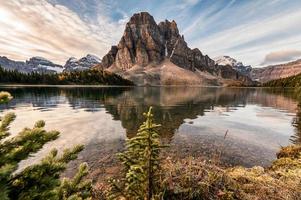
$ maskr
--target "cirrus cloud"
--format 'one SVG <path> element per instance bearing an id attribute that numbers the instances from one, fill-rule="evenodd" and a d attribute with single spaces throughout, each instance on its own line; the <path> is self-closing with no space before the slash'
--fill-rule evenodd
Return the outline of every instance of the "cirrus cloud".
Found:
<path id="1" fill-rule="evenodd" d="M 104 54 L 113 42 L 116 42 L 116 38 L 119 38 L 124 25 L 123 21 L 114 22 L 104 15 L 98 15 L 94 23 L 87 23 L 71 10 L 64 6 L 51 4 L 44 0 L 15 0 L 11 1 L 2 1 L 0 5 L 0 55 L 5 55 L 13 59 L 24 60 L 32 56 L 41 56 L 60 63 L 64 63 L 69 56 L 80 57 L 87 53 L 92 53 L 100 56 Z"/>
<path id="2" fill-rule="evenodd" d="M 251 1 L 221 0 L 217 1 L 207 0 L 171 0 L 167 1 L 157 0 L 130 0 L 125 3 L 115 0 L 2 0 L 0 6 L 0 55 L 5 55 L 13 59 L 26 59 L 33 56 L 42 56 L 62 64 L 69 56 L 80 57 L 90 52 L 101 57 L 107 52 L 111 45 L 117 44 L 123 32 L 124 26 L 130 16 L 137 12 L 146 11 L 153 15 L 157 22 L 167 19 L 176 21 L 180 32 L 185 35 L 186 40 L 190 47 L 198 47 L 203 53 L 213 57 L 224 55 L 228 55 L 234 58 L 254 67 L 261 65 L 267 54 L 285 49 L 300 49 L 301 41 L 301 19 L 301 1 L 295 0 L 277 0 L 267 1 L 255 0 Z M 282 63 L 283 58 L 279 59 Z"/>

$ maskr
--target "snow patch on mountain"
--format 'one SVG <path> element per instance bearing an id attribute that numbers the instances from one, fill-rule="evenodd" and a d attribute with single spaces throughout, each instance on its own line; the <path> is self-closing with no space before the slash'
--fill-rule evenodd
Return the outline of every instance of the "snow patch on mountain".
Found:
<path id="1" fill-rule="evenodd" d="M 59 73 L 63 72 L 63 67 L 51 66 L 45 65 L 39 64 L 41 65 L 38 65 L 37 69 L 40 69 L 38 68 L 43 69 L 46 71 L 50 71 L 54 72 Z"/>
<path id="2" fill-rule="evenodd" d="M 67 72 L 74 71 L 82 71 L 87 70 L 100 63 L 101 63 L 101 59 L 94 55 L 88 54 L 88 55 L 78 60 L 78 59 L 73 57 L 69 58 L 64 66 L 64 71 L 69 71 Z"/>
<path id="3" fill-rule="evenodd" d="M 214 59 L 214 60 L 217 65 L 224 66 L 230 66 L 237 71 L 241 73 L 250 77 L 251 75 L 252 67 L 249 65 L 243 65 L 243 63 L 238 61 L 235 59 L 229 56 L 220 56 L 215 58 Z"/>
<path id="4" fill-rule="evenodd" d="M 101 59 L 94 55 L 89 54 L 84 57 L 80 59 L 78 59 L 74 57 L 69 58 L 64 66 L 56 64 L 42 57 L 36 56 L 29 59 L 24 62 L 22 61 L 15 61 L 8 58 L 4 56 L 0 56 L 0 66 L 8 70 L 16 70 L 23 73 L 30 73 L 34 72 L 43 73 L 60 73 L 64 71 L 80 71 L 87 70 L 96 65 L 100 63 L 101 63 Z"/>
<path id="5" fill-rule="evenodd" d="M 33 57 L 26 61 L 25 62 L 21 61 L 16 61 L 9 59 L 8 58 L 4 56 L 0 56 L 0 64 L 4 69 L 11 70 L 16 70 L 23 73 L 30 73 L 34 72 L 43 73 L 59 73 L 63 71 L 63 67 L 60 65 L 54 63 L 42 57 Z"/>

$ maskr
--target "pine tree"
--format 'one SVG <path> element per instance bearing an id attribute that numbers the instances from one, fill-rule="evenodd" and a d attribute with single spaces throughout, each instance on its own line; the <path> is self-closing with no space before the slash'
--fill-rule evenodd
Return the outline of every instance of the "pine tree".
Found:
<path id="1" fill-rule="evenodd" d="M 156 129 L 161 126 L 153 123 L 153 119 L 152 108 L 150 108 L 148 112 L 143 114 L 146 118 L 146 120 L 140 127 L 136 136 L 132 138 L 127 140 L 126 144 L 126 148 L 125 152 L 118 154 L 118 156 L 124 166 L 125 171 L 126 173 L 124 178 L 120 180 L 112 180 L 111 186 L 110 197 L 111 199 L 115 199 L 121 197 L 128 199 L 142 200 L 147 199 L 147 200 L 156 199 L 160 196 L 158 185 L 159 178 L 158 174 L 159 168 L 159 157 L 160 151 L 163 146 L 160 145 L 159 135 Z"/>
<path id="2" fill-rule="evenodd" d="M 13 199 L 24 200 L 38 200 L 42 199 L 57 200 L 68 200 L 75 199 L 77 200 L 90 199 L 91 193 L 91 181 L 83 181 L 83 177 L 88 173 L 86 164 L 81 165 L 78 172 L 72 180 L 65 179 L 61 182 L 59 173 L 66 169 L 66 166 L 68 162 L 77 158 L 77 154 L 83 150 L 83 146 L 79 145 L 70 150 L 70 149 L 65 150 L 61 157 L 57 157 L 58 153 L 56 149 L 52 150 L 49 155 L 44 158 L 40 163 L 27 167 L 22 172 L 15 173 L 19 162 L 27 158 L 33 153 L 41 149 L 45 143 L 54 140 L 58 138 L 59 132 L 55 131 L 44 131 L 45 121 L 38 121 L 32 129 L 28 128 L 24 128 L 17 136 L 10 138 L 6 138 L 10 135 L 9 130 L 9 126 L 14 120 L 16 116 L 12 113 L 8 113 L 1 119 L 0 130 L 0 199 L 3 200 Z M 0 102 L 5 102 L 12 98 L 10 94 L 1 92 L 0 98 Z"/>
<path id="3" fill-rule="evenodd" d="M 80 196 L 83 200 L 90 197 L 91 183 L 90 181 L 84 181 L 83 179 L 88 173 L 88 165 L 84 163 L 82 163 L 79 168 L 79 172 L 75 175 L 73 179 L 70 179 L 64 178 L 60 186 L 57 191 L 59 199 L 65 200 L 66 199 L 78 199 Z"/>
<path id="4" fill-rule="evenodd" d="M 10 83 L 33 84 L 55 84 L 53 85 L 60 84 L 82 84 L 89 85 L 93 84 L 108 85 L 125 85 L 129 86 L 134 85 L 130 80 L 124 79 L 119 75 L 101 70 L 93 69 L 81 71 L 63 72 L 58 74 L 54 73 L 49 74 L 45 73 L 32 72 L 30 73 L 23 73 L 16 70 L 11 71 L 5 69 L 0 66 L 0 83 Z"/>

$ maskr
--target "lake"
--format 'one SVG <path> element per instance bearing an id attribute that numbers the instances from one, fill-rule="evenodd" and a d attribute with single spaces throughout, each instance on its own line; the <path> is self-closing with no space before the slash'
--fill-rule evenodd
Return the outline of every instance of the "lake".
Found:
<path id="1" fill-rule="evenodd" d="M 275 158 L 276 153 L 281 147 L 300 140 L 300 133 L 295 126 L 299 119 L 295 114 L 299 112 L 298 103 L 293 97 L 293 91 L 288 89 L 240 88 L 167 87 L 56 87 L 1 86 L 0 90 L 7 90 L 15 97 L 11 102 L 0 107 L 1 115 L 12 111 L 16 113 L 17 117 L 10 128 L 13 136 L 25 127 L 32 127 L 35 121 L 42 119 L 46 121 L 46 129 L 51 130 L 55 129 L 61 132 L 59 139 L 46 144 L 43 149 L 30 158 L 21 162 L 21 168 L 36 162 L 48 153 L 53 148 L 63 149 L 79 144 L 85 144 L 85 150 L 81 152 L 78 159 L 70 163 L 66 174 L 72 174 L 80 162 L 88 162 L 91 169 L 91 178 L 100 179 L 119 170 L 115 155 L 116 153 L 123 150 L 125 139 L 135 135 L 140 124 L 144 121 L 143 112 L 147 111 L 149 106 L 153 106 L 155 122 L 162 125 L 159 131 L 162 141 L 170 146 L 164 151 L 164 155 L 177 158 L 181 158 L 190 156 L 203 158 L 209 161 L 214 161 L 226 166 L 241 165 L 249 167 L 256 165 L 268 166 Z"/>

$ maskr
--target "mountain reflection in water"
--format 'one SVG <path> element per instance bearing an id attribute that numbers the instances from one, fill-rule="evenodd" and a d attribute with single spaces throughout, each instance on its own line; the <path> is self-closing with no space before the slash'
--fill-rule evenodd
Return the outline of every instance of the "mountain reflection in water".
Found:
<path id="1" fill-rule="evenodd" d="M 225 165 L 242 165 L 246 166 L 261 165 L 269 165 L 280 147 L 299 140 L 300 126 L 296 125 L 300 119 L 300 112 L 297 101 L 293 98 L 292 91 L 272 90 L 257 88 L 211 88 L 189 87 L 135 87 L 131 88 L 121 87 L 7 87 L 2 86 L 1 90 L 6 90 L 12 93 L 14 98 L 8 105 L 1 105 L 0 110 L 4 112 L 15 111 L 17 118 L 10 131 L 14 134 L 26 126 L 32 126 L 35 121 L 41 119 L 46 121 L 46 128 L 59 130 L 61 134 L 58 140 L 46 144 L 44 148 L 33 157 L 21 163 L 21 167 L 35 162 L 48 153 L 50 149 L 55 147 L 61 149 L 70 147 L 76 144 L 85 144 L 85 150 L 80 154 L 79 159 L 71 163 L 69 168 L 70 174 L 79 162 L 87 161 L 92 171 L 92 176 L 96 177 L 116 172 L 116 164 L 115 153 L 122 150 L 125 138 L 134 136 L 144 119 L 143 114 L 149 107 L 153 106 L 155 121 L 163 126 L 159 131 L 163 141 L 171 146 L 164 153 L 172 157 L 184 157 L 188 156 L 203 157 L 207 159 L 211 159 L 218 155 L 221 163 Z"/>

